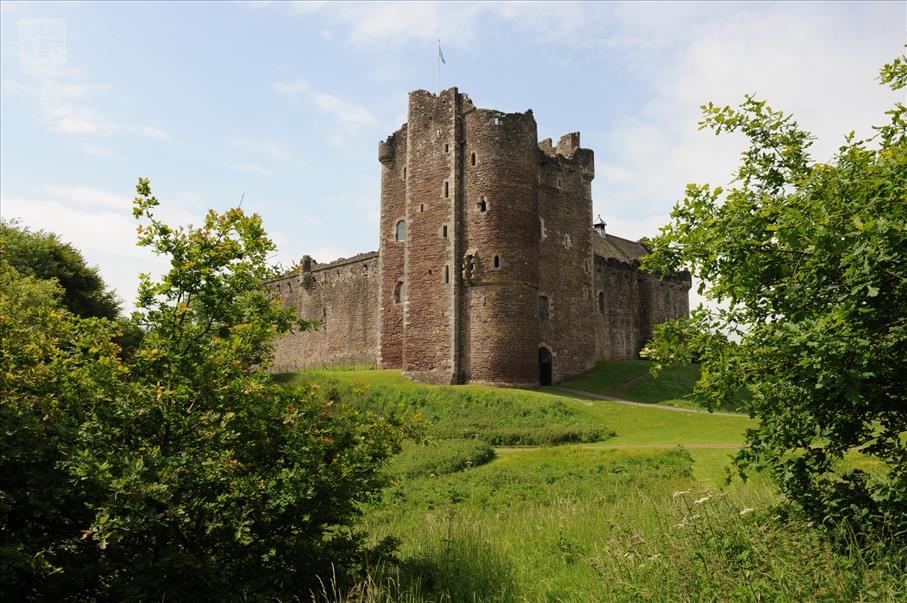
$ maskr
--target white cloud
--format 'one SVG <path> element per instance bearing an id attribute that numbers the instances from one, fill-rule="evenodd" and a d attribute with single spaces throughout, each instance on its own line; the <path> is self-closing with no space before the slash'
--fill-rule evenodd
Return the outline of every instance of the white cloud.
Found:
<path id="1" fill-rule="evenodd" d="M 346 3 L 331 6 L 330 14 L 349 30 L 349 40 L 358 45 L 376 45 L 401 44 L 413 39 L 430 42 L 438 38 L 450 40 L 450 46 L 467 44 L 474 34 L 476 18 L 488 8 L 480 4 L 465 3 L 407 2 L 403 3 Z"/>
<path id="2" fill-rule="evenodd" d="M 290 153 L 282 146 L 274 142 L 266 140 L 260 140 L 238 137 L 230 137 L 225 140 L 230 145 L 238 149 L 266 155 L 276 160 L 282 161 L 290 159 Z"/>
<path id="3" fill-rule="evenodd" d="M 316 261 L 323 264 L 332 262 L 338 259 L 351 257 L 358 252 L 352 252 L 345 248 L 334 246 L 322 246 L 320 247 L 316 247 L 307 253 Z"/>
<path id="4" fill-rule="evenodd" d="M 257 164 L 247 163 L 240 163 L 238 164 L 234 163 L 225 165 L 230 169 L 239 172 L 244 173 L 268 177 L 274 177 L 275 173 L 268 169 Z"/>
<path id="5" fill-rule="evenodd" d="M 50 185 L 45 188 L 48 196 L 71 207 L 75 206 L 81 208 L 100 208 L 118 210 L 127 215 L 131 212 L 132 198 L 127 196 L 97 189 L 92 187 L 76 185 Z"/>
<path id="6" fill-rule="evenodd" d="M 46 127 L 53 132 L 70 135 L 109 136 L 120 134 L 130 134 L 156 140 L 173 141 L 172 135 L 160 128 L 141 124 L 131 120 L 116 119 L 102 113 L 90 106 L 89 100 L 110 90 L 109 86 L 69 83 L 60 80 L 67 74 L 43 75 L 32 69 L 32 75 L 37 75 L 35 83 L 29 83 L 6 79 L 2 81 L 2 94 L 21 98 L 34 107 Z"/>
<path id="7" fill-rule="evenodd" d="M 321 9 L 327 2 L 322 1 L 303 0 L 297 1 L 288 2 L 292 12 L 299 15 L 308 15 Z"/>
<path id="8" fill-rule="evenodd" d="M 116 158 L 121 159 L 126 157 L 119 153 L 112 148 L 92 143 L 84 145 L 84 150 L 87 154 L 99 157 L 112 158 Z"/>
<path id="9" fill-rule="evenodd" d="M 138 285 L 138 274 L 144 272 L 159 276 L 168 268 L 167 259 L 155 255 L 148 249 L 135 246 L 136 221 L 131 214 L 131 199 L 125 195 L 81 185 L 52 185 L 45 188 L 39 196 L 3 196 L 0 200 L 4 219 L 18 218 L 24 226 L 55 233 L 81 251 L 90 265 L 97 265 L 105 282 L 124 300 L 123 310 L 127 312 L 132 311 Z M 169 224 L 187 224 L 200 217 L 192 215 L 173 203 L 162 203 L 157 212 L 159 217 Z"/>
<path id="10" fill-rule="evenodd" d="M 818 136 L 812 154 L 819 160 L 829 160 L 850 129 L 867 136 L 898 97 L 874 81 L 879 67 L 900 52 L 898 40 L 889 35 L 877 35 L 880 22 L 904 21 L 904 5 L 868 5 L 864 10 L 842 13 L 843 8 L 819 4 L 745 5 L 713 13 L 701 10 L 683 13 L 683 27 L 667 28 L 650 4 L 619 7 L 627 39 L 660 37 L 670 52 L 632 45 L 624 49 L 640 67 L 637 75 L 652 92 L 648 101 L 624 116 L 617 129 L 599 134 L 608 144 L 597 149 L 599 165 L 595 186 L 596 203 L 609 223 L 638 233 L 632 222 L 647 225 L 658 219 L 666 219 L 670 206 L 682 197 L 686 182 L 707 182 L 724 186 L 730 181 L 746 140 L 739 136 L 714 136 L 710 131 L 697 131 L 701 103 L 711 100 L 719 104 L 738 104 L 746 93 L 755 93 L 778 109 L 794 114 L 800 125 Z"/>
<path id="11" fill-rule="evenodd" d="M 274 89 L 279 93 L 291 99 L 301 99 L 310 103 L 323 112 L 331 116 L 349 132 L 354 132 L 363 127 L 373 127 L 377 124 L 377 120 L 372 112 L 358 103 L 331 94 L 313 90 L 309 84 L 301 80 L 289 82 L 279 82 L 274 84 Z"/>

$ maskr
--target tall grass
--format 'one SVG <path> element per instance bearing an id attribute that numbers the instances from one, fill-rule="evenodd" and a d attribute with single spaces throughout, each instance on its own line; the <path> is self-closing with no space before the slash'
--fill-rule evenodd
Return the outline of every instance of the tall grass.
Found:
<path id="1" fill-rule="evenodd" d="M 903 560 L 867 563 L 865 550 L 854 549 L 844 554 L 836 553 L 814 530 L 800 520 L 775 512 L 776 499 L 769 493 L 736 488 L 724 494 L 682 489 L 671 493 L 657 486 L 618 494 L 610 500 L 567 497 L 524 505 L 516 509 L 484 508 L 464 502 L 414 516 L 411 521 L 396 524 L 402 544 L 399 562 L 372 569 L 365 579 L 374 598 L 361 600 L 464 601 L 897 601 L 907 598 Z"/>

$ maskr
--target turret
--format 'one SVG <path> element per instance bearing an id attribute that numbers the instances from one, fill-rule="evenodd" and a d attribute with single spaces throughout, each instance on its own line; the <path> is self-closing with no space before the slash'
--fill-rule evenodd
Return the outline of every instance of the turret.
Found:
<path id="1" fill-rule="evenodd" d="M 593 223 L 593 229 L 600 237 L 604 238 L 606 235 L 606 224 L 599 214 L 596 222 Z"/>

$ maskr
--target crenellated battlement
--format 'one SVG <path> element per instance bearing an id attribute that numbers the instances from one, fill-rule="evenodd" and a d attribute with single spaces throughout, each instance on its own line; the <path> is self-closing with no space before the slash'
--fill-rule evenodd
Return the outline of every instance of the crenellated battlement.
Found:
<path id="1" fill-rule="evenodd" d="M 539 142 L 540 162 L 547 168 L 557 169 L 565 172 L 578 171 L 586 178 L 590 180 L 594 178 L 594 153 L 591 149 L 581 148 L 580 143 L 580 132 L 571 132 L 561 137 L 558 143 L 555 147 L 550 137 Z"/>

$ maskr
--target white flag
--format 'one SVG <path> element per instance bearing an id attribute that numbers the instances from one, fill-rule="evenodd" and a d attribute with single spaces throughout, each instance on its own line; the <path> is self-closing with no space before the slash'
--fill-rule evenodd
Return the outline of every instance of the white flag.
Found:
<path id="1" fill-rule="evenodd" d="M 439 43 L 438 48 L 439 58 L 442 63 L 446 64 L 446 61 L 444 57 L 444 56 Z"/>

